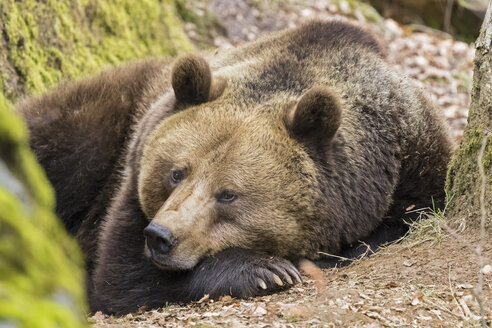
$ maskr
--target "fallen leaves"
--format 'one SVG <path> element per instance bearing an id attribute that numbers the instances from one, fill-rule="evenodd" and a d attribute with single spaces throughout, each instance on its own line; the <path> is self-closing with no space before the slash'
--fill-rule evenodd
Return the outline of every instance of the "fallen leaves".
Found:
<path id="1" fill-rule="evenodd" d="M 197 301 L 198 304 L 202 304 L 201 303 L 210 301 L 209 294 L 205 294 L 199 301 Z"/>
<path id="2" fill-rule="evenodd" d="M 326 288 L 327 283 L 323 271 L 317 266 L 312 262 L 306 259 L 302 259 L 299 263 L 299 267 L 300 271 L 309 276 L 313 279 L 318 292 L 319 294 L 323 293 Z"/>

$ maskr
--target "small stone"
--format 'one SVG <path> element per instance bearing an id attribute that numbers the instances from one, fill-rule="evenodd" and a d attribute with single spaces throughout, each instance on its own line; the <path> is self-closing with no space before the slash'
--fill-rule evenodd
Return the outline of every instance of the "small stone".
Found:
<path id="1" fill-rule="evenodd" d="M 492 274 L 492 265 L 488 264 L 484 266 L 481 270 L 482 274 L 487 275 Z"/>
<path id="2" fill-rule="evenodd" d="M 429 62 L 425 57 L 421 56 L 416 56 L 415 58 L 415 62 L 418 66 L 423 67 L 424 67 L 428 66 Z"/>
<path id="3" fill-rule="evenodd" d="M 253 314 L 259 316 L 265 316 L 263 315 L 267 314 L 267 310 L 265 308 L 262 304 L 258 305 Z"/>

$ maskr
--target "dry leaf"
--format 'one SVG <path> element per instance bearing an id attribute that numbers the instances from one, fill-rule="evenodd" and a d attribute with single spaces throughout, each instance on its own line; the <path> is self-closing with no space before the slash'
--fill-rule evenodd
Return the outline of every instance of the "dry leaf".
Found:
<path id="1" fill-rule="evenodd" d="M 413 266 L 416 262 L 414 261 L 404 261 L 403 264 L 404 266 L 409 267 Z"/>
<path id="2" fill-rule="evenodd" d="M 391 281 L 385 285 L 385 288 L 393 288 L 398 287 L 398 284 L 396 282 L 392 281 Z"/>
<path id="3" fill-rule="evenodd" d="M 414 296 L 412 300 L 411 305 L 415 306 L 419 304 L 423 301 L 423 294 L 421 292 L 417 292 Z"/>
<path id="4" fill-rule="evenodd" d="M 206 294 L 196 303 L 200 304 L 204 302 L 209 301 L 209 294 Z"/>
<path id="5" fill-rule="evenodd" d="M 301 271 L 310 277 L 315 281 L 315 285 L 317 289 L 318 293 L 322 293 L 326 288 L 327 284 L 325 276 L 322 270 L 316 265 L 312 262 L 306 259 L 302 259 L 299 263 L 299 267 Z"/>
<path id="6" fill-rule="evenodd" d="M 254 312 L 252 313 L 255 315 L 259 316 L 263 316 L 268 313 L 267 312 L 266 308 L 262 305 L 264 304 L 259 304 L 256 308 Z"/>

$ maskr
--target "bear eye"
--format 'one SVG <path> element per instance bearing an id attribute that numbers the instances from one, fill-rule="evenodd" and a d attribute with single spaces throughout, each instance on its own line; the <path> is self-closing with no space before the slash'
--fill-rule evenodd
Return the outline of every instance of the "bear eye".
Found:
<path id="1" fill-rule="evenodd" d="M 184 178 L 184 173 L 182 170 L 174 169 L 170 171 L 170 180 L 172 184 L 179 184 Z"/>
<path id="2" fill-rule="evenodd" d="M 225 190 L 221 192 L 216 196 L 217 201 L 221 203 L 228 204 L 233 202 L 237 197 L 237 196 L 233 191 L 227 190 Z"/>

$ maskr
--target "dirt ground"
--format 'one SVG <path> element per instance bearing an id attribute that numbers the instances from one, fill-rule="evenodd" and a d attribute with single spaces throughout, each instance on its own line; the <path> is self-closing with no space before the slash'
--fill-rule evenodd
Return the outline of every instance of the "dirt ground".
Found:
<path id="1" fill-rule="evenodd" d="M 358 261 L 346 267 L 319 271 L 313 268 L 304 277 L 304 282 L 278 294 L 246 300 L 239 300 L 226 297 L 216 303 L 208 300 L 186 305 L 170 305 L 165 308 L 118 318 L 97 313 L 88 320 L 96 327 L 300 327 L 480 327 L 479 315 L 480 311 L 475 295 L 479 269 L 478 258 L 475 251 L 478 244 L 478 231 L 468 231 L 453 235 L 446 229 L 443 219 L 433 218 L 420 222 L 414 233 L 398 244 L 392 245 L 372 256 Z M 295 26 L 309 19 L 349 19 L 370 29 L 388 43 L 388 61 L 398 70 L 416 79 L 434 100 L 449 122 L 454 137 L 459 141 L 466 122 L 471 87 L 474 51 L 473 46 L 452 39 L 446 35 L 423 27 L 410 29 L 390 20 L 373 21 L 367 13 L 350 7 L 349 2 L 324 0 L 288 1 L 281 4 L 260 0 L 211 0 L 188 2 L 187 6 L 201 16 L 207 11 L 213 12 L 221 26 L 212 32 L 214 47 L 227 48 L 255 38 L 267 32 Z M 492 249 L 491 236 L 487 236 L 484 258 L 487 265 L 483 271 L 482 303 L 490 327 L 492 300 Z M 198 40 L 197 26 L 189 22 L 186 27 L 191 40 Z"/>
<path id="2" fill-rule="evenodd" d="M 232 299 L 228 296 L 217 302 L 207 300 L 187 305 L 171 305 L 162 309 L 117 318 L 98 313 L 90 319 L 95 327 L 241 327 L 245 326 L 258 327 L 464 327 L 480 327 L 479 315 L 480 310 L 474 295 L 478 274 L 478 261 L 475 250 L 478 240 L 478 232 L 470 231 L 454 236 L 437 229 L 415 238 L 411 236 L 401 243 L 390 246 L 368 258 L 360 260 L 346 267 L 322 270 L 321 276 L 314 272 L 315 280 L 304 274 L 302 285 L 296 285 L 289 290 L 272 295 L 245 300 Z M 484 270 L 482 298 L 489 327 L 492 319 L 491 307 L 492 303 L 492 244 L 489 236 L 483 255 L 489 266 Z"/>

